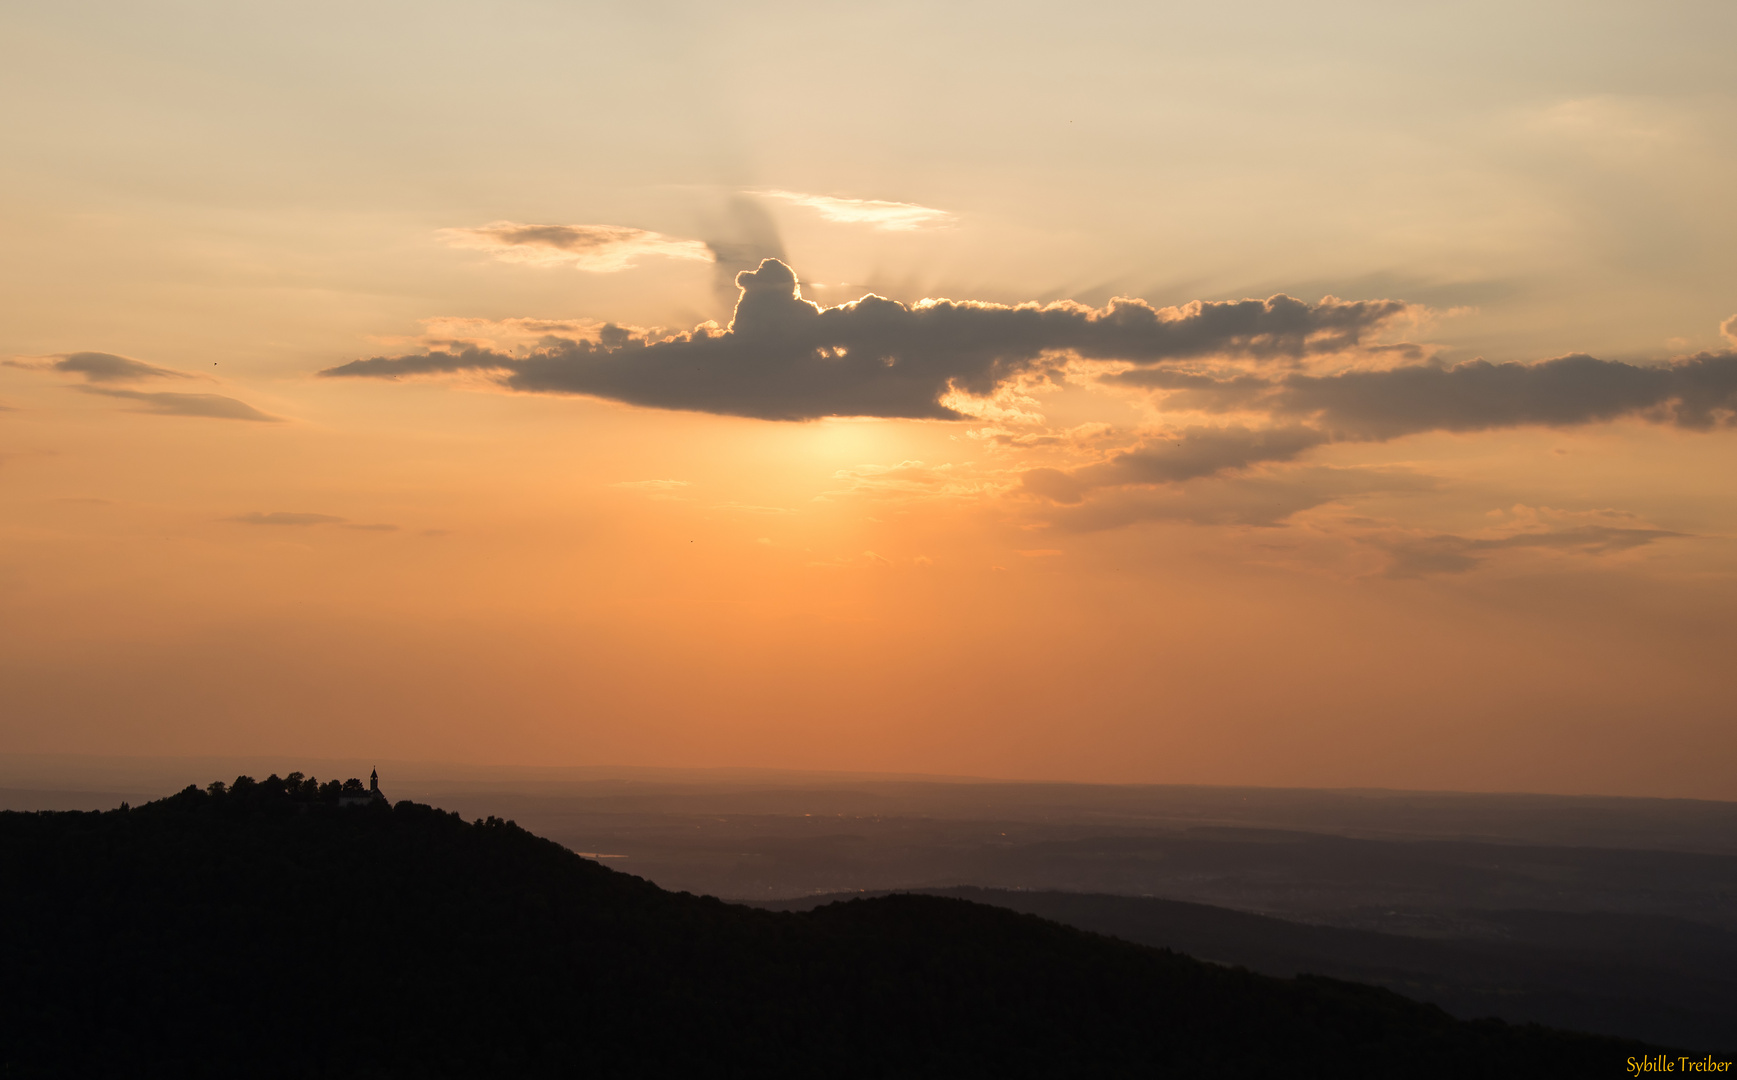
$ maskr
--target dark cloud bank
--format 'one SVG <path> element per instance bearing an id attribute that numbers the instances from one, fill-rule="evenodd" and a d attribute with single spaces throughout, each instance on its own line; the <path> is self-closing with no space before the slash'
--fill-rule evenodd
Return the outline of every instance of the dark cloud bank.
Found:
<path id="1" fill-rule="evenodd" d="M 1163 312 L 1137 300 L 1117 299 L 1100 310 L 1070 303 L 1014 306 L 943 300 L 909 306 L 873 295 L 830 309 L 802 300 L 795 275 L 781 260 L 769 259 L 735 277 L 740 293 L 733 324 L 651 343 L 613 326 L 596 343 L 552 338 L 523 356 L 478 347 L 359 360 L 323 371 L 322 376 L 387 378 L 466 371 L 490 373 L 505 387 L 526 392 L 581 394 L 646 406 L 785 420 L 840 416 L 960 420 L 945 400 L 956 390 L 980 396 L 1058 356 L 1121 361 L 1133 367 L 1103 381 L 1163 393 L 1168 408 L 1228 415 L 1241 423 L 1197 426 L 1070 472 L 1041 468 L 1026 475 L 1027 490 L 1055 501 L 1076 502 L 1094 487 L 1167 484 L 1294 458 L 1325 442 L 1384 440 L 1427 431 L 1475 431 L 1531 425 L 1567 426 L 1636 416 L 1691 429 L 1731 426 L 1737 407 L 1737 354 L 1726 350 L 1647 367 L 1575 355 L 1530 364 L 1475 361 L 1450 367 L 1429 361 L 1416 346 L 1371 344 L 1372 337 L 1411 309 L 1396 300 L 1306 302 L 1281 295 L 1264 300 L 1201 302 Z M 1401 361 L 1399 366 L 1315 376 L 1298 370 L 1308 357 L 1351 352 Z M 1201 372 L 1199 362 L 1219 358 L 1241 361 L 1232 374 Z"/>
<path id="2" fill-rule="evenodd" d="M 1635 416 L 1696 431 L 1732 426 L 1737 414 L 1737 353 L 1703 353 L 1668 364 L 1638 366 L 1578 354 L 1532 364 L 1473 361 L 1452 366 L 1427 363 L 1376 371 L 1352 371 L 1330 376 L 1249 374 L 1222 378 L 1156 368 L 1109 376 L 1106 381 L 1166 391 L 1168 407 L 1218 413 L 1259 413 L 1271 419 L 1273 427 L 1201 426 L 1120 453 L 1104 462 L 1069 471 L 1038 469 L 1025 475 L 1026 489 L 1057 502 L 1078 502 L 1090 488 L 1180 481 L 1263 463 L 1288 461 L 1318 445 L 1338 441 L 1381 441 L 1431 431 L 1470 432 L 1527 426 L 1571 426 Z"/>
<path id="3" fill-rule="evenodd" d="M 502 385 L 520 391 L 590 395 L 638 405 L 784 420 L 840 416 L 960 420 L 941 400 L 956 389 L 984 396 L 1054 352 L 1147 364 L 1222 354 L 1284 360 L 1349 348 L 1407 308 L 1397 301 L 1303 303 L 1288 297 L 1192 305 L 1174 319 L 1139 301 L 1119 300 L 1100 310 L 1073 304 L 1007 306 L 943 300 L 909 307 L 874 295 L 828 310 L 800 298 L 794 273 L 784 263 L 770 259 L 735 279 L 742 292 L 729 330 L 702 330 L 651 344 L 613 327 L 596 343 L 552 339 L 525 357 L 480 348 L 358 360 L 321 373 L 332 377 L 383 377 L 468 371 L 496 372 Z"/>

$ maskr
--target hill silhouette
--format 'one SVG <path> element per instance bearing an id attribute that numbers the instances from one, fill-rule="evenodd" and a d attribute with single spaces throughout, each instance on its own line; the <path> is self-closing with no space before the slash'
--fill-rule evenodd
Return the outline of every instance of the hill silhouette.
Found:
<path id="1" fill-rule="evenodd" d="M 968 900 L 1035 915 L 1073 927 L 1280 977 L 1309 973 L 1383 987 L 1440 1006 L 1459 1018 L 1489 1016 L 1722 1052 L 1737 1046 L 1737 934 L 1658 916 L 1512 911 L 1479 913 L 1486 922 L 1508 933 L 1500 939 L 1442 940 L 1306 924 L 1212 906 L 1165 899 L 1069 892 L 958 887 L 907 891 Z M 750 902 L 770 910 L 799 911 L 844 899 L 889 893 L 820 894 L 796 900 Z"/>
<path id="2" fill-rule="evenodd" d="M 1132 1075 L 1407 1077 L 1620 1075 L 1627 1057 L 1657 1051 L 1636 1043 L 1487 1021 L 1463 1022 L 1384 990 L 1319 978 L 1278 979 L 1075 930 L 1033 916 L 953 898 L 901 895 L 830 904 L 808 912 L 768 912 L 667 890 L 585 859 L 498 818 L 469 822 L 425 805 L 349 799 L 362 785 L 317 784 L 298 775 L 192 789 L 144 806 L 104 812 L 0 813 L 0 1076 L 521 1077 L 566 1076 L 1094 1077 Z"/>

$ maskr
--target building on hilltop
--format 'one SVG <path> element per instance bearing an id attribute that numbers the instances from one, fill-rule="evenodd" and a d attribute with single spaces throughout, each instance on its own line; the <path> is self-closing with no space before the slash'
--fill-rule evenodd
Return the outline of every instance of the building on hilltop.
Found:
<path id="1" fill-rule="evenodd" d="M 338 798 L 338 805 L 342 807 L 349 806 L 364 806 L 376 803 L 387 804 L 387 799 L 380 790 L 378 782 L 378 769 L 371 771 L 369 787 L 365 792 L 362 788 L 359 780 L 352 779 L 345 782 Z"/>

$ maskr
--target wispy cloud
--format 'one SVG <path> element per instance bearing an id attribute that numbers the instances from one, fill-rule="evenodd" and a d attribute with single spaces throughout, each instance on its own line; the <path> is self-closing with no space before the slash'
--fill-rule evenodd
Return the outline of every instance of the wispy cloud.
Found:
<path id="1" fill-rule="evenodd" d="M 4 361 L 9 366 L 76 376 L 85 382 L 74 388 L 85 393 L 127 401 L 137 406 L 133 411 L 167 415 L 260 422 L 281 422 L 282 418 L 265 413 L 235 398 L 211 393 L 157 392 L 128 389 L 113 385 L 161 380 L 209 380 L 208 376 L 163 367 L 121 355 L 102 352 L 85 351 L 53 356 L 28 362 Z"/>
<path id="2" fill-rule="evenodd" d="M 1385 550 L 1391 559 L 1386 576 L 1401 578 L 1462 573 L 1478 568 L 1490 555 L 1503 551 L 1526 550 L 1597 556 L 1628 551 L 1666 539 L 1683 538 L 1687 534 L 1648 527 L 1614 527 L 1606 525 L 1583 525 L 1572 528 L 1525 532 L 1496 537 L 1472 537 L 1449 534 L 1440 534 L 1376 542 L 1376 546 Z"/>
<path id="3" fill-rule="evenodd" d="M 865 225 L 884 231 L 910 231 L 925 227 L 949 225 L 956 216 L 946 211 L 911 203 L 882 200 L 845 198 L 775 190 L 757 190 L 753 194 L 785 201 L 815 210 L 827 221 Z"/>
<path id="4" fill-rule="evenodd" d="M 1192 427 L 1173 436 L 1156 436 L 1136 448 L 1117 453 L 1105 461 L 1067 473 L 1048 468 L 1033 469 L 1023 476 L 1025 489 L 1059 503 L 1079 503 L 1087 490 L 1094 487 L 1174 483 L 1246 468 L 1259 463 L 1289 461 L 1329 439 L 1326 434 L 1311 428 L 1296 426 L 1253 429 L 1234 424 L 1221 427 Z"/>
<path id="5" fill-rule="evenodd" d="M 250 525 L 280 527 L 304 527 L 326 525 L 340 526 L 346 529 L 375 532 L 392 532 L 400 530 L 398 525 L 386 523 L 352 523 L 347 519 L 336 515 L 302 512 L 250 512 L 223 519 L 228 522 Z"/>
<path id="6" fill-rule="evenodd" d="M 161 367 L 123 356 L 100 352 L 77 352 L 60 357 L 52 366 L 57 371 L 80 375 L 91 383 L 129 382 L 150 379 L 190 379 L 199 377 L 188 373 Z"/>
<path id="7" fill-rule="evenodd" d="M 1475 360 L 1452 366 L 1424 363 L 1377 371 L 1347 371 L 1332 375 L 1287 374 L 1275 377 L 1236 372 L 1223 376 L 1157 368 L 1108 376 L 1106 382 L 1155 389 L 1168 409 L 1222 413 L 1257 411 L 1277 417 L 1303 420 L 1339 439 L 1382 440 L 1425 431 L 1475 431 L 1526 426 L 1573 426 L 1638 415 L 1696 430 L 1731 425 L 1737 402 L 1737 352 L 1700 353 L 1665 364 L 1631 364 L 1578 354 L 1530 363 Z"/>
<path id="8" fill-rule="evenodd" d="M 631 268 L 639 257 L 654 256 L 711 263 L 715 257 L 711 248 L 702 241 L 673 238 L 655 232 L 626 226 L 535 224 L 498 221 L 482 227 L 440 229 L 439 234 L 453 247 L 485 251 L 502 261 L 551 266 L 566 265 L 589 272 L 610 273 Z"/>
<path id="9" fill-rule="evenodd" d="M 732 502 L 712 506 L 711 509 L 719 511 L 759 515 L 782 516 L 797 514 L 801 512 L 794 508 L 770 506 Z"/>
<path id="10" fill-rule="evenodd" d="M 1427 432 L 1477 432 L 1528 427 L 1574 427 L 1633 417 L 1698 432 L 1737 427 L 1737 351 L 1702 353 L 1660 364 L 1631 364 L 1576 354 L 1532 363 L 1471 361 L 1452 366 L 1428 362 L 1384 370 L 1343 372 L 1326 376 L 1235 372 L 1215 376 L 1158 365 L 1105 376 L 1107 384 L 1152 388 L 1158 407 L 1168 411 L 1263 417 L 1266 425 L 1253 428 L 1237 423 L 1191 427 L 1177 434 L 1157 434 L 1102 461 L 1069 470 L 1038 468 L 1025 474 L 1025 490 L 1059 503 L 1079 503 L 1089 488 L 1172 483 L 1264 464 L 1292 461 L 1314 447 L 1332 443 L 1385 441 Z"/>
<path id="11" fill-rule="evenodd" d="M 422 320 L 422 334 L 397 336 L 375 335 L 370 338 L 381 345 L 433 349 L 463 348 L 471 346 L 508 351 L 543 344 L 553 339 L 580 340 L 599 340 L 604 323 L 582 319 L 545 319 L 524 317 L 494 318 L 439 316 Z"/>
<path id="12" fill-rule="evenodd" d="M 346 519 L 333 515 L 299 512 L 251 512 L 233 516 L 224 520 L 241 524 L 271 526 L 305 526 L 343 523 Z"/>
<path id="13" fill-rule="evenodd" d="M 154 379 L 198 379 L 204 376 L 154 365 L 128 357 L 104 352 L 84 351 L 27 359 L 11 359 L 0 362 L 5 366 L 41 372 L 54 372 L 78 376 L 88 383 L 114 383 L 136 382 Z"/>
<path id="14" fill-rule="evenodd" d="M 906 460 L 893 465 L 865 464 L 834 472 L 832 479 L 838 486 L 822 493 L 818 498 L 823 500 L 844 496 L 864 496 L 874 498 L 947 498 L 985 494 L 997 488 L 997 477 L 974 468 L 972 463 L 948 463 L 931 466 L 920 460 Z"/>
<path id="15" fill-rule="evenodd" d="M 1332 503 L 1373 494 L 1423 492 L 1439 486 L 1435 478 L 1408 470 L 1388 468 L 1337 468 L 1305 465 L 1290 468 L 1281 473 L 1223 474 L 1172 484 L 1109 488 L 1080 504 L 1051 508 L 1044 516 L 1060 533 L 1101 531 L 1146 522 L 1185 522 L 1194 524 L 1269 527 L 1280 525 L 1296 514 Z"/>
<path id="16" fill-rule="evenodd" d="M 670 479 L 652 479 L 639 481 L 624 481 L 611 484 L 612 487 L 647 492 L 671 492 L 690 486 L 690 482 Z"/>
<path id="17" fill-rule="evenodd" d="M 615 488 L 635 492 L 656 500 L 676 500 L 681 498 L 682 491 L 691 486 L 691 482 L 672 479 L 648 479 L 648 480 L 615 482 L 608 486 Z"/>
<path id="18" fill-rule="evenodd" d="M 77 388 L 85 392 L 135 402 L 139 407 L 138 411 L 157 414 L 261 422 L 281 422 L 282 418 L 265 413 L 237 399 L 214 394 L 147 392 L 100 386 L 83 386 Z"/>

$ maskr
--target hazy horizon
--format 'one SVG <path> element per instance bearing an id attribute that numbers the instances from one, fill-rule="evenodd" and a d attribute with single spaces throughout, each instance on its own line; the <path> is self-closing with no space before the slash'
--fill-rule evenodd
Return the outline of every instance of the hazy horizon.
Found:
<path id="1" fill-rule="evenodd" d="M 77 784 L 100 784 L 103 778 L 211 774 L 211 779 L 224 781 L 243 774 L 257 779 L 297 771 L 324 779 L 361 777 L 380 769 L 386 778 L 421 783 L 436 781 L 487 783 L 497 781 L 519 785 L 593 781 L 654 781 L 716 785 L 745 784 L 795 785 L 810 782 L 850 784 L 855 782 L 1122 789 L 1156 788 L 1181 790 L 1388 794 L 1430 796 L 1503 796 L 1623 802 L 1656 801 L 1731 803 L 1737 800 L 1683 796 L 1615 795 L 1594 791 L 1549 791 L 1506 789 L 1388 787 L 1077 780 L 1062 778 L 723 765 L 545 764 L 378 757 L 325 758 L 276 753 L 225 755 L 37 753 L 0 753 L 0 787 L 19 787 L 17 782 L 49 785 L 40 790 L 77 790 Z"/>

